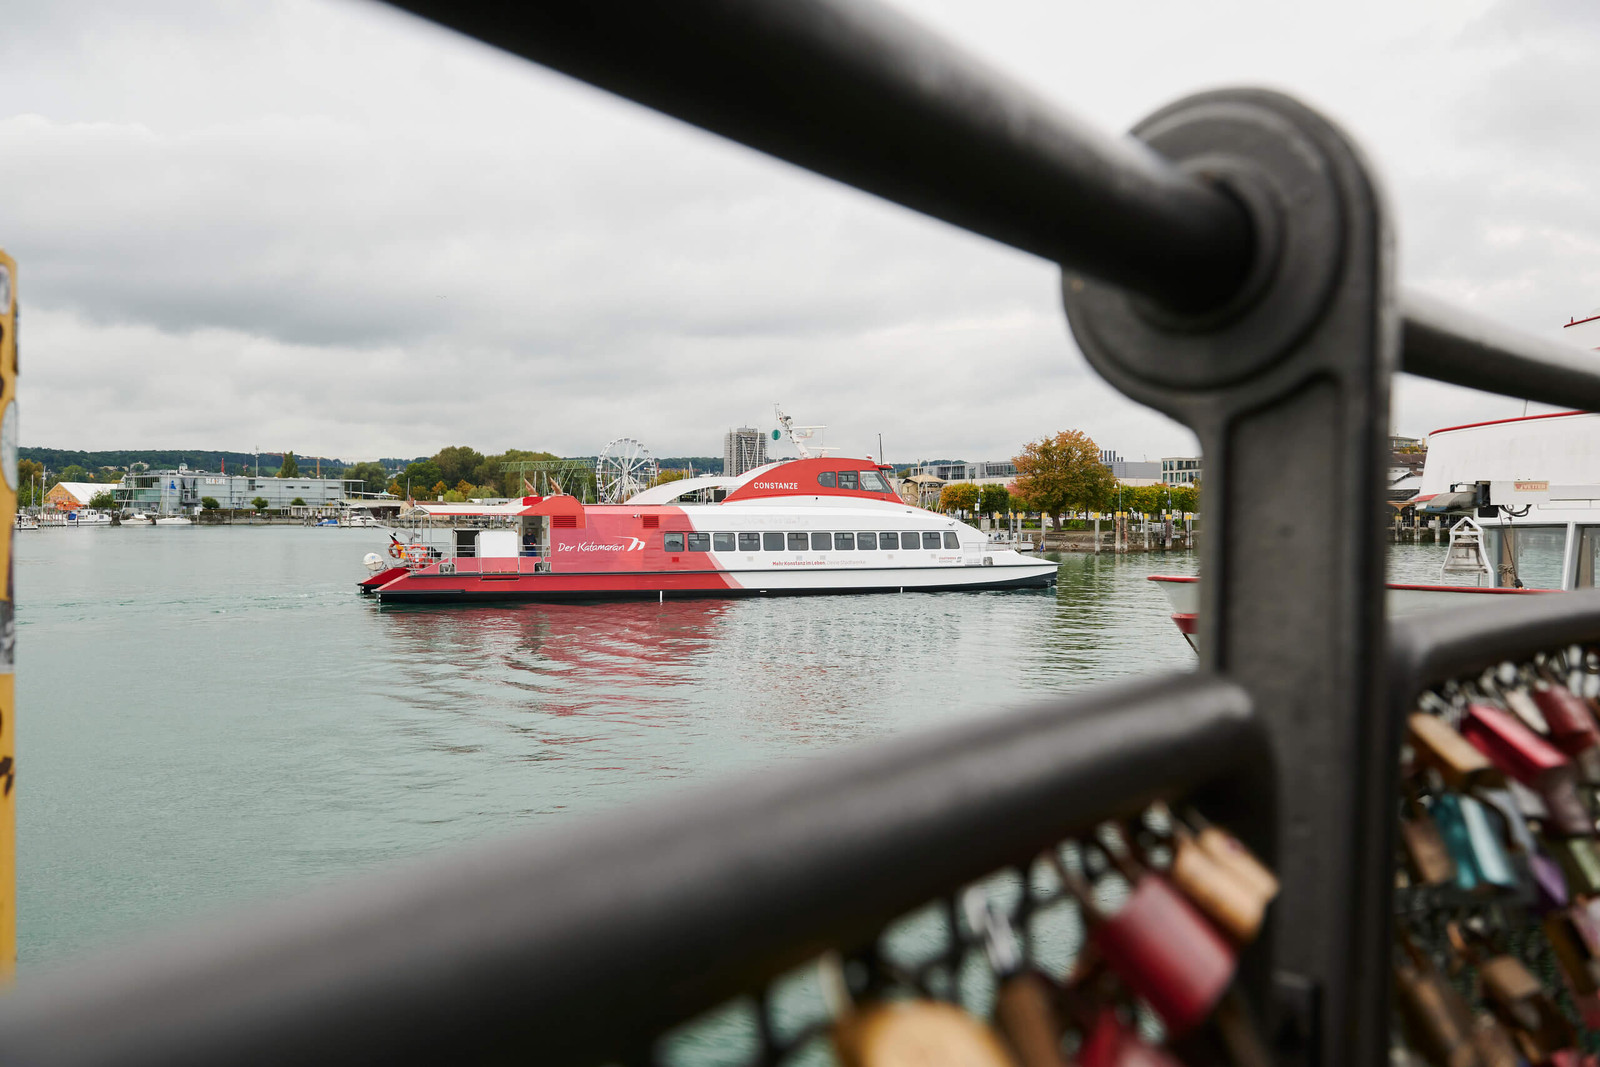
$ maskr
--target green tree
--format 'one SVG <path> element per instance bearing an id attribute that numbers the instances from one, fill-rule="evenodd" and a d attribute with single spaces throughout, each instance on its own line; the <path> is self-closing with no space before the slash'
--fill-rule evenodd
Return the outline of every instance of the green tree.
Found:
<path id="1" fill-rule="evenodd" d="M 380 463 L 369 461 L 355 464 L 345 469 L 342 476 L 346 480 L 356 480 L 362 483 L 356 491 L 375 494 L 382 492 L 390 479 L 388 473 Z"/>
<path id="2" fill-rule="evenodd" d="M 90 481 L 89 472 L 80 465 L 72 464 L 63 469 L 59 474 L 58 479 L 60 481 L 81 483 Z"/>
<path id="3" fill-rule="evenodd" d="M 519 497 L 527 493 L 523 484 L 524 473 L 505 469 L 506 465 L 527 461 L 550 461 L 560 458 L 549 452 L 509 449 L 502 453 L 485 457 L 471 476 L 474 483 L 481 486 L 494 485 L 499 496 Z M 581 495 L 582 486 L 564 486 L 564 490 L 575 495 Z"/>
<path id="4" fill-rule="evenodd" d="M 109 510 L 115 506 L 114 494 L 109 490 L 104 490 L 94 494 L 90 499 L 88 507 L 98 510 Z"/>
<path id="5" fill-rule="evenodd" d="M 946 484 L 941 491 L 938 509 L 945 512 L 964 511 L 971 512 L 978 506 L 980 491 L 976 484 L 968 482 Z"/>
<path id="6" fill-rule="evenodd" d="M 306 506 L 306 503 L 304 499 L 300 497 L 296 497 L 291 502 L 291 506 L 300 507 Z"/>
<path id="7" fill-rule="evenodd" d="M 288 478 L 296 478 L 301 476 L 295 454 L 291 451 L 284 454 L 282 463 L 276 475 L 279 479 Z"/>
<path id="8" fill-rule="evenodd" d="M 44 467 L 39 461 L 23 459 L 18 462 L 18 501 L 20 506 L 38 506 L 42 494 L 42 488 L 38 483 L 42 482 Z"/>
<path id="9" fill-rule="evenodd" d="M 651 484 L 653 486 L 658 486 L 686 479 L 691 476 L 690 472 L 682 470 L 661 470 Z"/>
<path id="10" fill-rule="evenodd" d="M 1197 485 L 1187 485 L 1170 486 L 1171 508 L 1179 513 L 1193 513 L 1199 511 L 1199 494 Z"/>
<path id="11" fill-rule="evenodd" d="M 409 484 L 412 495 L 426 494 L 431 486 L 444 480 L 437 464 L 432 459 L 413 462 L 408 465 L 398 480 L 404 485 Z"/>
<path id="12" fill-rule="evenodd" d="M 264 512 L 270 503 L 266 498 L 258 496 L 251 501 L 252 505 L 258 513 Z"/>
<path id="13" fill-rule="evenodd" d="M 1026 445 L 1022 453 L 1015 458 L 1018 471 L 1016 487 L 1032 504 L 1034 508 L 1052 516 L 1058 527 L 1065 512 L 1100 508 L 1115 495 L 1116 481 L 1109 468 L 1100 462 L 1098 447 L 1092 439 L 1079 430 L 1068 430 Z"/>
<path id="14" fill-rule="evenodd" d="M 1012 508 L 1011 494 L 1004 485 L 994 484 L 988 484 L 981 487 L 978 509 L 981 514 L 995 516 L 1009 512 Z"/>
<path id="15" fill-rule="evenodd" d="M 220 502 L 214 497 L 207 496 L 202 498 L 201 505 L 203 509 L 214 511 L 220 509 Z"/>
<path id="16" fill-rule="evenodd" d="M 453 484 L 471 477 L 485 458 L 481 453 L 467 446 L 452 446 L 441 449 L 432 459 L 439 472 L 438 479 Z"/>

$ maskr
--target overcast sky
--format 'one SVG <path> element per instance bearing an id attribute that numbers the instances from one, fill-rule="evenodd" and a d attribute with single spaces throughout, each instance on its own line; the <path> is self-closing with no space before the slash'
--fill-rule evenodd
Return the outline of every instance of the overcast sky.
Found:
<path id="1" fill-rule="evenodd" d="M 75 448 L 159 447 L 285 450 L 358 458 L 430 453 L 450 443 L 594 454 L 612 437 L 636 436 L 659 455 L 718 454 L 727 426 L 772 427 L 774 401 L 851 453 L 873 452 L 880 432 L 890 459 L 1008 457 L 1026 440 L 1072 426 L 1132 459 L 1192 453 L 1194 439 L 1180 426 L 1120 398 L 1089 371 L 1066 333 L 1053 266 L 818 178 L 375 4 L 346 0 L 139 1 L 7 3 L 0 43 L 0 244 L 20 261 L 23 445 Z M 1387 179 L 1399 222 L 1402 280 L 1543 336 L 1600 305 L 1600 5 L 1586 0 L 1464 0 L 1336 4 L 902 0 L 899 5 L 1096 124 L 1122 130 L 1152 109 L 1198 88 L 1259 83 L 1288 90 L 1333 115 L 1363 142 Z M 1522 403 L 1403 380 L 1392 423 L 1401 433 L 1522 412 Z"/>

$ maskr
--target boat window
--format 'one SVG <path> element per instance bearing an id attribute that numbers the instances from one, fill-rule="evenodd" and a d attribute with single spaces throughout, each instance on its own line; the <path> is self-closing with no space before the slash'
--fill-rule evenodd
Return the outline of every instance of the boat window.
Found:
<path id="1" fill-rule="evenodd" d="M 834 535 L 834 549 L 840 551 L 855 551 L 855 535 L 852 533 L 838 533 Z"/>
<path id="2" fill-rule="evenodd" d="M 959 549 L 960 545 L 958 535 L 952 531 L 943 531 L 943 547 L 946 549 Z"/>
<path id="3" fill-rule="evenodd" d="M 839 489 L 850 490 L 854 491 L 859 489 L 859 482 L 858 473 L 854 471 L 843 471 L 838 473 Z"/>
<path id="4" fill-rule="evenodd" d="M 887 551 L 896 551 L 899 547 L 899 536 L 897 532 L 889 531 L 878 534 L 881 549 Z"/>
<path id="5" fill-rule="evenodd" d="M 921 535 L 915 531 L 902 532 L 901 539 L 903 550 L 912 551 L 918 549 L 921 542 Z"/>
<path id="6" fill-rule="evenodd" d="M 684 548 L 684 534 L 680 532 L 671 532 L 663 534 L 663 547 L 665 551 L 672 552 L 681 552 Z"/>
<path id="7" fill-rule="evenodd" d="M 1495 570 L 1495 585 L 1506 588 L 1561 589 L 1566 530 L 1564 526 L 1489 526 L 1485 528 L 1486 555 L 1489 563 Z"/>
<path id="8" fill-rule="evenodd" d="M 858 548 L 863 551 L 874 551 L 878 549 L 877 534 L 872 532 L 862 532 L 857 534 Z"/>
<path id="9" fill-rule="evenodd" d="M 876 471 L 861 471 L 860 476 L 861 488 L 866 491 L 887 493 L 891 491 L 889 485 L 880 472 Z"/>
<path id="10" fill-rule="evenodd" d="M 713 539 L 713 550 L 720 552 L 730 552 L 735 550 L 735 535 L 731 532 L 717 532 L 712 535 Z"/>
<path id="11" fill-rule="evenodd" d="M 768 532 L 762 534 L 763 548 L 766 551 L 780 551 L 784 550 L 785 535 L 779 532 Z"/>
<path id="12" fill-rule="evenodd" d="M 807 534 L 802 532 L 791 532 L 787 534 L 787 548 L 791 551 L 807 551 L 809 543 L 809 539 Z"/>
<path id="13" fill-rule="evenodd" d="M 693 532 L 687 534 L 687 550 L 693 552 L 705 552 L 710 550 L 710 533 Z"/>
<path id="14" fill-rule="evenodd" d="M 740 532 L 738 536 L 738 548 L 742 551 L 759 551 L 761 547 L 761 534 L 753 532 Z M 781 537 L 778 542 L 781 544 Z"/>
<path id="15" fill-rule="evenodd" d="M 832 488 L 836 486 L 836 478 L 834 472 L 823 472 L 818 474 L 817 480 L 820 486 Z"/>
<path id="16" fill-rule="evenodd" d="M 825 532 L 813 532 L 810 536 L 811 545 L 810 546 L 812 551 L 827 551 L 832 549 L 832 534 Z"/>
<path id="17" fill-rule="evenodd" d="M 921 533 L 922 548 L 925 550 L 938 550 L 941 546 L 941 541 L 939 533 L 935 531 L 925 531 Z"/>

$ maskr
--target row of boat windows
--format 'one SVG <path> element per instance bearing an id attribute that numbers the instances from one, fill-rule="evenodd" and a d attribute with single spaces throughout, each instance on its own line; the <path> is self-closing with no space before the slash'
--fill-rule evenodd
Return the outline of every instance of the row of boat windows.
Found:
<path id="1" fill-rule="evenodd" d="M 841 471 L 839 472 L 823 472 L 818 474 L 818 484 L 824 487 L 885 493 L 890 492 L 889 485 L 878 471 Z"/>
<path id="2" fill-rule="evenodd" d="M 663 535 L 663 548 L 669 552 L 741 551 L 745 552 L 874 551 L 960 549 L 959 539 L 953 531 L 871 532 L 718 532 L 712 533 L 686 532 L 668 532 Z"/>

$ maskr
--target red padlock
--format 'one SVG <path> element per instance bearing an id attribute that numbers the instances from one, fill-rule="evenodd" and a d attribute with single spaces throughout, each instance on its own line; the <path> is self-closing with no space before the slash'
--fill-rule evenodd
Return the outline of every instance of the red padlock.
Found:
<path id="1" fill-rule="evenodd" d="M 1507 712 L 1488 704 L 1470 703 L 1460 723 L 1460 732 L 1501 770 L 1530 788 L 1539 790 L 1546 776 L 1566 767 L 1570 772 L 1570 764 L 1565 755 Z"/>
<path id="2" fill-rule="evenodd" d="M 1237 964 L 1234 951 L 1221 934 L 1166 879 L 1150 871 L 1134 872 L 1132 891 L 1122 908 L 1108 917 L 1100 911 L 1086 882 L 1068 870 L 1052 850 L 1049 855 L 1066 889 L 1077 898 L 1089 929 L 1089 942 L 1108 966 L 1162 1018 L 1169 1034 L 1177 1038 L 1207 1019 L 1230 984 Z"/>
<path id="3" fill-rule="evenodd" d="M 1554 746 L 1571 757 L 1600 744 L 1600 728 L 1586 702 L 1559 683 L 1537 681 L 1530 687 L 1531 695 L 1543 714 L 1550 729 L 1550 739 Z"/>
<path id="4" fill-rule="evenodd" d="M 1093 1021 L 1086 1030 L 1077 1061 L 1080 1067 L 1182 1067 L 1179 1061 L 1162 1049 L 1144 1042 L 1133 1028 L 1124 1023 L 1111 1005 L 1101 1005 Z"/>

